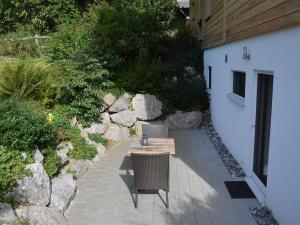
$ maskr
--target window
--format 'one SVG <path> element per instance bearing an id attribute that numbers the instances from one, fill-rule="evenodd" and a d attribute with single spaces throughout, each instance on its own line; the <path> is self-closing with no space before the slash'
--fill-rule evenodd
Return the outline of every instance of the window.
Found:
<path id="1" fill-rule="evenodd" d="M 211 85 L 212 73 L 212 68 L 213 67 L 209 66 L 208 65 L 209 72 L 208 76 L 209 74 L 208 81 L 208 89 L 211 89 Z"/>
<path id="2" fill-rule="evenodd" d="M 245 96 L 245 86 L 246 78 L 246 74 L 247 73 L 243 72 L 234 71 L 233 74 L 233 93 L 240 96 L 244 98 Z"/>

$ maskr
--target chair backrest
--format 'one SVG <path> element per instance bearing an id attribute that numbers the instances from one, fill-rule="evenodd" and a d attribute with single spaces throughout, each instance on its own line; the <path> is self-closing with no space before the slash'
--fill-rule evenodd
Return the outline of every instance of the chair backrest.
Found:
<path id="1" fill-rule="evenodd" d="M 168 136 L 168 127 L 166 125 L 162 125 L 146 124 L 142 124 L 142 133 L 150 138 L 167 138 Z"/>
<path id="2" fill-rule="evenodd" d="M 169 192 L 169 154 L 131 154 L 132 158 L 132 162 L 134 174 L 136 189 L 143 190 L 155 190 L 162 189 Z"/>

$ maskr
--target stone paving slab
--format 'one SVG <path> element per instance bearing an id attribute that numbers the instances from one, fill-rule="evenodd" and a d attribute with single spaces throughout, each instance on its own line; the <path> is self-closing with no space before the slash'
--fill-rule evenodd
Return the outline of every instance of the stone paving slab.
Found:
<path id="1" fill-rule="evenodd" d="M 103 159 L 95 163 L 85 175 L 79 180 L 78 187 L 78 192 L 74 200 L 65 214 L 68 220 L 70 225 L 257 225 L 248 207 L 254 207 L 260 205 L 256 199 L 243 199 L 235 200 L 231 199 L 224 184 L 224 180 L 237 180 L 230 176 L 208 137 L 203 130 L 191 130 L 189 131 L 181 131 L 171 132 L 170 135 L 175 138 L 176 148 L 176 155 L 170 158 L 170 208 L 166 209 L 158 195 L 148 194 L 139 195 L 139 200 L 138 209 L 135 209 L 133 201 L 134 180 L 131 168 L 131 161 L 127 153 L 129 146 L 129 141 L 125 142 L 111 150 Z M 165 196 L 163 192 L 160 195 Z"/>

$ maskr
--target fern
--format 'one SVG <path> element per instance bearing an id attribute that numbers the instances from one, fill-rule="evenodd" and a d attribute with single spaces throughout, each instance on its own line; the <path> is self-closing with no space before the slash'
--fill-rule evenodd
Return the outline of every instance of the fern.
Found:
<path id="1" fill-rule="evenodd" d="M 54 75 L 55 71 L 48 65 L 41 62 L 18 61 L 4 64 L 0 70 L 0 98 L 4 99 L 13 98 L 29 99 L 40 100 L 48 104 L 52 101 L 48 98 L 56 99 L 58 95 L 58 91 L 55 87 Z"/>

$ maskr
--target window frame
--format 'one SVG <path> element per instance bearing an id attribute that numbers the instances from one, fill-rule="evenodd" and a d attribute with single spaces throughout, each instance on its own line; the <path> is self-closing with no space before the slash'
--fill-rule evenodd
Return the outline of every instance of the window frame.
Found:
<path id="1" fill-rule="evenodd" d="M 242 98 L 245 98 L 246 94 L 246 72 L 242 71 L 233 70 L 232 75 L 232 93 Z"/>

